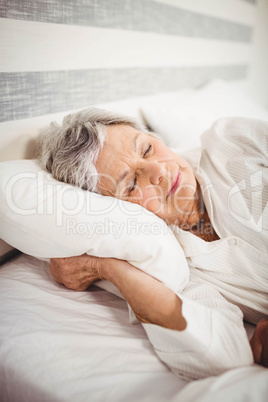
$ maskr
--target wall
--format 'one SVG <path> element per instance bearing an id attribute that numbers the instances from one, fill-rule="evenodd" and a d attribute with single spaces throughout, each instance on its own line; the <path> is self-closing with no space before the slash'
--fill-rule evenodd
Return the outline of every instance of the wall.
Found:
<path id="1" fill-rule="evenodd" d="M 12 1 L 0 1 L 0 50 L 1 58 L 0 75 L 2 86 L 0 122 L 28 119 L 37 116 L 86 107 L 90 105 L 132 97 L 168 91 L 175 91 L 185 87 L 197 87 L 212 79 L 239 80 L 247 78 L 250 63 L 251 39 L 254 28 L 255 1 L 243 0 L 91 0 L 84 1 L 70 0 L 14 0 Z"/>
<path id="2" fill-rule="evenodd" d="M 249 92 L 255 100 L 261 103 L 268 111 L 268 0 L 257 0 L 257 9 L 252 51 L 251 58 L 251 65 L 249 73 Z"/>

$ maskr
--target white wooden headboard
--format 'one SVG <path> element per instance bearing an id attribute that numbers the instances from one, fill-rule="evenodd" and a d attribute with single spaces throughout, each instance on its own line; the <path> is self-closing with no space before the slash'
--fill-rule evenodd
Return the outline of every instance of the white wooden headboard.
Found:
<path id="1" fill-rule="evenodd" d="M 254 27 L 256 4 L 254 0 L 162 0 L 102 0 L 96 1 L 54 0 L 0 1 L 0 52 L 1 56 L 0 75 L 1 80 L 0 117 L 0 160 L 31 158 L 34 154 L 35 138 L 41 128 L 52 120 L 60 120 L 67 112 L 97 104 L 181 89 L 187 87 L 196 87 L 214 78 L 229 80 L 246 80 L 250 65 L 251 41 Z M 9 250 L 8 246 L 1 244 L 0 255 Z"/>

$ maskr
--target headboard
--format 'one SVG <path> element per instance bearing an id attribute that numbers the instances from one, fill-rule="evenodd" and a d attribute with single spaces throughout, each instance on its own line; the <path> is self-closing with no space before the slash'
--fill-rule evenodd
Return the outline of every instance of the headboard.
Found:
<path id="1" fill-rule="evenodd" d="M 0 160 L 31 158 L 34 154 L 35 139 L 41 127 L 53 120 L 59 120 L 70 111 L 106 102 L 111 102 L 191 87 L 196 87 L 214 78 L 229 80 L 246 80 L 250 63 L 251 40 L 253 31 L 256 5 L 254 0 L 154 0 L 83 0 L 13 0 L 0 2 L 1 99 L 0 132 L 1 137 Z M 9 250 L 8 245 L 0 245 L 0 255 Z"/>

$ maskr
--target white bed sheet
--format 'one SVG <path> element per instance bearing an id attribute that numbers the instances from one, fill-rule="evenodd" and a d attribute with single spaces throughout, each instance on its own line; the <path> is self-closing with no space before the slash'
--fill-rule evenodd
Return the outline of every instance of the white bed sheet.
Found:
<path id="1" fill-rule="evenodd" d="M 141 325 L 129 325 L 128 310 L 125 301 L 106 291 L 93 287 L 90 291 L 80 292 L 71 291 L 53 281 L 48 270 L 48 264 L 26 255 L 21 255 L 0 268 L 0 402 L 81 401 L 114 401 L 118 402 L 145 401 L 164 401 L 173 398 L 185 384 L 185 381 L 172 374 L 169 370 L 156 356 Z"/>
<path id="2" fill-rule="evenodd" d="M 214 377 L 190 383 L 172 374 L 169 370 L 156 356 L 141 325 L 129 325 L 128 310 L 125 301 L 112 294 L 93 286 L 90 291 L 80 292 L 71 291 L 54 282 L 48 271 L 48 264 L 26 255 L 21 255 L 0 268 L 0 402 L 9 402 L 95 401 L 124 402 L 140 401 L 205 402 L 216 401 L 241 402 L 247 401 L 258 402 L 266 402 L 268 393 L 268 370 L 257 365 L 240 369 L 232 370 L 218 377 Z M 255 328 L 247 325 L 249 337 Z"/>

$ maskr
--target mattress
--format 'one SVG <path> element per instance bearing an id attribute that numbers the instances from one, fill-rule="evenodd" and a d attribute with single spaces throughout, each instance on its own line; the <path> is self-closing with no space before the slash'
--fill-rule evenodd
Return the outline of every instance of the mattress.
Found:
<path id="1" fill-rule="evenodd" d="M 76 292 L 56 283 L 49 272 L 47 262 L 41 261 L 27 255 L 22 254 L 0 268 L 0 397 L 1 402 L 78 401 L 108 401 L 112 402 L 141 401 L 181 401 L 185 402 L 202 401 L 266 401 L 268 392 L 268 370 L 257 365 L 229 371 L 218 377 L 213 377 L 190 383 L 172 373 L 157 357 L 141 325 L 130 325 L 127 306 L 124 300 L 95 286 L 84 292 Z M 248 336 L 252 334 L 254 327 L 247 324 Z"/>
<path id="2" fill-rule="evenodd" d="M 47 263 L 26 255 L 21 255 L 0 268 L 0 301 L 1 305 L 0 322 L 0 389 L 1 401 L 23 402 L 56 401 L 136 401 L 157 401 L 170 400 L 185 386 L 186 382 L 172 374 L 169 370 L 156 356 L 141 325 L 129 325 L 128 310 L 125 301 L 114 295 L 94 286 L 84 292 L 72 291 L 55 282 L 49 272 Z"/>

